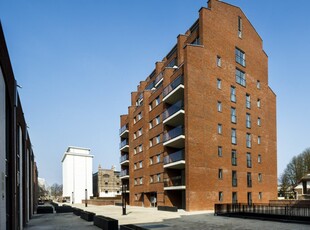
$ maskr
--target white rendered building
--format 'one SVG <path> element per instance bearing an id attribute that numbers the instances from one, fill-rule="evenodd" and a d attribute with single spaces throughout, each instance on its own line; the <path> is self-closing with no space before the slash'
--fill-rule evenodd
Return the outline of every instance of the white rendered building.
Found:
<path id="1" fill-rule="evenodd" d="M 63 197 L 68 201 L 73 204 L 74 203 L 82 203 L 82 200 L 85 200 L 85 196 L 88 200 L 93 194 L 92 169 L 93 155 L 90 155 L 90 149 L 77 147 L 68 147 L 67 151 L 64 154 L 62 159 L 63 179 Z"/>

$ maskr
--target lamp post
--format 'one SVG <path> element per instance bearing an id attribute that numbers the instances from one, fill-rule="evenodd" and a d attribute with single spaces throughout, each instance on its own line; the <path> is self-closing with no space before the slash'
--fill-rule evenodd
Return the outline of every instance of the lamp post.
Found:
<path id="1" fill-rule="evenodd" d="M 87 207 L 87 189 L 85 189 L 85 207 Z"/>
<path id="2" fill-rule="evenodd" d="M 127 185 L 122 184 L 122 215 L 126 215 L 126 196 L 125 198 L 126 194 L 126 189 Z"/>

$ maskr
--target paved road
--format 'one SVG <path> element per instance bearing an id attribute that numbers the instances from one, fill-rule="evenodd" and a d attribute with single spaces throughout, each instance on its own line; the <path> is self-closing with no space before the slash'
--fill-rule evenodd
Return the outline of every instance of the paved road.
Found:
<path id="1" fill-rule="evenodd" d="M 154 208 L 130 207 L 127 208 L 127 215 L 123 217 L 121 207 L 117 206 L 94 206 L 90 205 L 86 208 L 82 205 L 76 205 L 74 206 L 97 214 L 111 217 L 119 220 L 119 224 L 129 224 L 133 223 L 151 229 L 157 230 L 161 229 L 166 230 L 195 230 L 218 229 L 224 230 L 227 229 L 250 230 L 254 229 L 291 230 L 310 230 L 310 225 L 305 225 L 257 220 L 213 216 L 213 212 L 208 211 L 204 212 L 190 212 L 180 211 L 176 213 L 172 212 L 168 212 L 158 211 Z M 93 225 L 93 222 L 88 222 L 83 220 L 71 213 L 66 213 L 64 214 L 41 214 L 35 215 L 33 219 L 31 219 L 26 229 L 33 230 L 43 230 L 52 229 L 61 230 L 72 229 L 76 230 L 85 229 L 100 229 Z"/>

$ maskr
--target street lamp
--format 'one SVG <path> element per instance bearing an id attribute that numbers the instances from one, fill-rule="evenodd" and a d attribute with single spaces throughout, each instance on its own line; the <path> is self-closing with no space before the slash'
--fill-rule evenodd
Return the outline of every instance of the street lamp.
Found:
<path id="1" fill-rule="evenodd" d="M 122 215 L 126 215 L 126 191 L 127 185 L 122 184 Z"/>
<path id="2" fill-rule="evenodd" d="M 85 207 L 87 207 L 87 189 L 85 189 Z"/>

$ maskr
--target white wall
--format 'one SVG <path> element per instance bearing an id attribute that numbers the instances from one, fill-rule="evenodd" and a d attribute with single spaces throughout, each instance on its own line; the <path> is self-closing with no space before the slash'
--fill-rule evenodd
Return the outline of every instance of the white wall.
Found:
<path id="1" fill-rule="evenodd" d="M 82 203 L 82 200 L 85 199 L 85 189 L 87 189 L 87 200 L 93 195 L 92 190 L 92 162 L 93 156 L 88 154 L 83 154 L 79 151 L 71 152 L 66 152 L 62 162 L 63 170 L 63 196 L 70 197 L 70 202 L 77 203 Z M 71 196 L 73 191 L 73 197 Z"/>
<path id="2" fill-rule="evenodd" d="M 0 68 L 0 229 L 6 229 L 6 186 L 5 181 L 6 153 L 6 137 L 5 139 L 6 131 L 6 110 L 5 106 L 6 98 L 5 84 L 4 79 L 2 73 L 1 66 Z"/>

